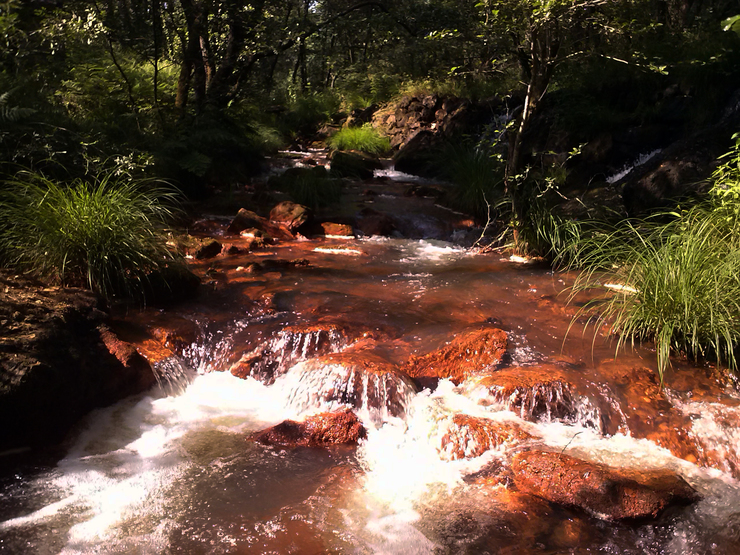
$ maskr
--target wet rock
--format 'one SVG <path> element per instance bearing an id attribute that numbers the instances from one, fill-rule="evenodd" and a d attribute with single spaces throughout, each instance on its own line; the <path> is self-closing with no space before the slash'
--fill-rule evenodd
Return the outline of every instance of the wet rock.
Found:
<path id="1" fill-rule="evenodd" d="M 297 384 L 291 394 L 293 404 L 297 408 L 303 410 L 321 403 L 340 403 L 367 412 L 372 421 L 380 423 L 389 417 L 404 417 L 410 400 L 416 391 L 410 379 L 398 370 L 396 366 L 366 349 L 349 352 L 335 353 L 300 363 L 292 370 L 296 375 Z"/>
<path id="2" fill-rule="evenodd" d="M 222 247 L 221 243 L 214 239 L 208 239 L 203 242 L 193 253 L 193 257 L 198 260 L 209 259 L 218 256 L 221 252 L 223 247 Z"/>
<path id="3" fill-rule="evenodd" d="M 618 418 L 612 415 L 608 402 L 596 391 L 589 391 L 585 385 L 575 386 L 565 369 L 553 364 L 542 364 L 537 366 L 507 368 L 481 378 L 477 383 L 487 389 L 492 401 L 503 405 L 509 410 L 516 413 L 523 419 L 530 421 L 545 420 L 549 421 L 556 420 L 577 422 L 581 425 L 593 428 L 602 433 L 616 433 L 620 422 Z"/>
<path id="4" fill-rule="evenodd" d="M 350 237 L 354 236 L 353 226 L 347 224 L 328 222 L 323 222 L 319 224 L 317 231 L 316 229 L 318 235 L 338 237 Z"/>
<path id="5" fill-rule="evenodd" d="M 334 152 L 331 158 L 331 173 L 338 176 L 343 177 L 362 179 L 372 179 L 375 170 L 382 169 L 382 165 L 377 158 L 361 152 L 352 150 L 353 151 L 338 151 Z"/>
<path id="6" fill-rule="evenodd" d="M 283 201 L 274 207 L 270 212 L 269 218 L 272 222 L 286 227 L 289 231 L 293 232 L 305 224 L 309 222 L 312 216 L 310 209 L 308 207 L 289 201 Z"/>
<path id="7" fill-rule="evenodd" d="M 396 224 L 394 220 L 391 216 L 379 212 L 370 208 L 364 208 L 360 213 L 357 219 L 357 228 L 364 236 L 382 236 L 387 237 L 392 235 L 396 229 Z"/>
<path id="8" fill-rule="evenodd" d="M 485 328 L 478 330 L 460 333 L 448 344 L 441 348 L 425 355 L 410 357 L 403 369 L 409 376 L 422 381 L 432 379 L 443 379 L 448 378 L 457 385 L 469 377 L 482 374 L 492 370 L 499 363 L 507 348 L 507 337 L 505 332 L 497 328 Z"/>
<path id="9" fill-rule="evenodd" d="M 339 444 L 357 444 L 359 440 L 366 437 L 366 430 L 355 414 L 349 408 L 343 411 L 323 413 L 308 417 L 305 421 L 301 422 L 287 420 L 269 429 L 259 432 L 250 438 L 255 441 L 267 445 L 304 446 L 315 447 Z"/>
<path id="10" fill-rule="evenodd" d="M 337 324 L 310 324 L 289 326 L 280 331 L 276 336 L 258 348 L 242 355 L 238 362 L 232 366 L 230 370 L 233 375 L 242 378 L 252 377 L 268 384 L 273 383 L 276 377 L 283 374 L 300 361 L 335 352 L 341 350 L 361 336 L 361 332 L 350 327 Z"/>
<path id="11" fill-rule="evenodd" d="M 239 234 L 243 231 L 251 229 L 256 229 L 261 231 L 265 231 L 265 219 L 253 212 L 243 208 L 241 208 L 226 230 L 227 234 L 235 235 Z"/>
<path id="12" fill-rule="evenodd" d="M 520 491 L 532 494 L 557 504 L 582 509 L 602 519 L 615 520 L 655 518 L 670 505 L 686 505 L 698 499 L 697 492 L 679 476 L 669 470 L 628 471 L 585 461 L 564 454 L 541 451 L 529 451 L 516 454 L 513 459 L 512 466 L 515 484 Z"/>
<path id="13" fill-rule="evenodd" d="M 0 271 L 0 419 L 4 424 L 0 430 L 0 449 L 43 445 L 60 440 L 70 427 L 93 408 L 109 405 L 129 395 L 143 391 L 155 383 L 155 377 L 148 363 L 128 344 L 119 340 L 106 324 L 107 316 L 93 293 L 76 289 L 44 288 L 38 284 Z"/>
<path id="14" fill-rule="evenodd" d="M 495 421 L 490 419 L 471 416 L 459 413 L 453 416 L 451 425 L 441 441 L 441 451 L 447 458 L 452 460 L 477 457 L 489 450 L 498 448 L 505 444 L 514 444 L 533 439 L 534 437 L 512 422 Z"/>

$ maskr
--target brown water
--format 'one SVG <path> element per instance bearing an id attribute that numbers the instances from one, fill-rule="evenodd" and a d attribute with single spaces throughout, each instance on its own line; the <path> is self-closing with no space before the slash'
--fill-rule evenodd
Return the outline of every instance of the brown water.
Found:
<path id="1" fill-rule="evenodd" d="M 732 555 L 740 552 L 739 395 L 713 378 L 711 367 L 675 360 L 664 391 L 656 385 L 654 351 L 642 347 L 614 358 L 614 346 L 576 325 L 564 339 L 577 307 L 567 306 L 565 290 L 573 276 L 554 274 L 540 266 L 514 263 L 501 254 L 477 254 L 437 240 L 372 238 L 298 241 L 251 253 L 193 265 L 206 281 L 199 299 L 176 308 L 121 315 L 120 331 L 136 342 L 164 375 L 161 389 L 94 413 L 73 439 L 68 453 L 56 466 L 27 469 L 5 480 L 0 491 L 0 551 L 10 553 L 218 554 L 223 553 L 623 553 Z M 673 468 L 704 496 L 693 506 L 666 513 L 657 522 L 618 524 L 528 498 L 489 478 L 506 465 L 512 453 L 531 444 L 566 450 L 577 457 L 627 468 Z M 509 346 L 497 373 L 520 367 L 562 377 L 560 387 L 533 386 L 530 402 L 513 407 L 470 380 L 456 386 L 445 379 L 427 390 L 412 386 L 390 373 L 375 384 L 375 400 L 348 393 L 345 382 L 360 378 L 314 357 L 336 351 L 396 368 L 413 355 L 433 351 L 464 331 L 491 324 L 507 331 Z M 350 403 L 368 428 L 368 438 L 357 448 L 276 448 L 245 441 L 248 433 L 285 420 L 339 407 Z M 449 460 L 440 443 L 457 413 L 518 424 L 536 438 L 526 445 L 513 443 L 469 459 Z M 409 204 L 387 183 L 358 185 L 381 189 L 372 204 L 393 206 L 421 236 L 449 236 L 455 216 L 426 205 L 418 218 Z M 245 271 L 253 261 L 264 265 L 261 274 Z M 292 266 L 274 260 L 307 260 Z"/>

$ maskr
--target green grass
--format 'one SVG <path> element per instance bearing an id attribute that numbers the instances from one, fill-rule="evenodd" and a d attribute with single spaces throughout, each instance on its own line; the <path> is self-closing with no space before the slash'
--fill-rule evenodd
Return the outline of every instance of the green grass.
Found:
<path id="1" fill-rule="evenodd" d="M 390 150 L 390 142 L 388 138 L 383 136 L 368 124 L 366 124 L 361 127 L 349 128 L 344 128 L 331 137 L 329 141 L 329 146 L 336 150 L 355 150 L 369 154 L 376 155 L 384 154 Z"/>
<path id="2" fill-rule="evenodd" d="M 503 167 L 500 161 L 485 149 L 469 144 L 449 144 L 443 148 L 438 157 L 438 165 L 440 174 L 454 185 L 444 202 L 451 207 L 459 211 L 485 219 L 488 215 L 487 203 L 493 206 L 498 204 L 504 193 L 503 182 Z"/>
<path id="3" fill-rule="evenodd" d="M 626 344 L 654 341 L 661 384 L 669 365 L 671 352 L 685 353 L 694 358 L 709 356 L 733 370 L 737 368 L 735 350 L 740 341 L 740 221 L 735 213 L 711 200 L 703 204 L 682 212 L 637 222 L 624 222 L 609 232 L 596 232 L 589 237 L 581 236 L 577 254 L 571 254 L 571 266 L 578 265 L 584 268 L 573 289 L 574 294 L 587 289 L 599 288 L 605 293 L 582 309 L 597 327 L 604 325 L 617 337 L 617 350 Z M 664 218 L 673 216 L 666 224 Z"/>
<path id="4" fill-rule="evenodd" d="M 119 180 L 111 173 L 98 176 L 89 183 L 78 179 L 68 185 L 61 184 L 36 173 L 22 172 L 13 180 L 4 183 L 0 192 L 0 257 L 5 265 L 31 272 L 43 278 L 66 285 L 85 286 L 108 298 L 118 294 L 132 295 L 140 292 L 148 274 L 177 260 L 166 246 L 165 224 L 172 218 L 176 193 L 172 188 L 150 182 Z"/>

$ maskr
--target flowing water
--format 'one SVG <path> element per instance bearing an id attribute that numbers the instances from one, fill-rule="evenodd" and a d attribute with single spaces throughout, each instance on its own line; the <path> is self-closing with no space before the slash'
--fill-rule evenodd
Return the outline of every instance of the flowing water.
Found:
<path id="1" fill-rule="evenodd" d="M 71 438 L 66 455 L 56 465 L 25 467 L 0 482 L 0 551 L 8 553 L 117 554 L 327 553 L 358 554 L 489 553 L 740 554 L 740 485 L 738 478 L 740 395 L 715 383 L 709 369 L 676 360 L 667 389 L 655 391 L 653 351 L 641 348 L 614 359 L 613 346 L 575 326 L 564 340 L 575 309 L 567 306 L 563 291 L 572 277 L 491 254 L 481 255 L 435 239 L 356 239 L 287 242 L 259 253 L 233 256 L 195 265 L 207 282 L 198 300 L 170 310 L 150 310 L 127 315 L 123 324 L 146 332 L 137 344 L 155 361 L 162 378 L 161 388 L 92 413 Z M 672 468 L 703 496 L 695 505 L 668 512 L 655 522 L 616 523 L 519 495 L 505 482 L 490 481 L 517 451 L 534 444 L 589 460 L 627 468 Z M 355 368 L 327 362 L 322 356 L 339 351 L 396 367 L 413 355 L 434 351 L 461 332 L 485 324 L 506 330 L 510 346 L 496 371 L 517 367 L 554 369 L 568 379 L 551 388 L 536 386 L 525 402 L 516 404 L 468 379 L 456 385 L 445 379 L 425 389 L 393 372 L 364 375 Z M 356 411 L 369 432 L 358 447 L 338 446 L 323 448 L 266 446 L 247 440 L 250 433 L 277 423 L 348 405 Z M 457 413 L 520 426 L 534 439 L 505 443 L 478 456 L 456 459 L 442 445 Z M 246 378 L 231 375 L 250 360 Z M 261 261 L 264 272 L 249 273 L 248 266 Z"/>

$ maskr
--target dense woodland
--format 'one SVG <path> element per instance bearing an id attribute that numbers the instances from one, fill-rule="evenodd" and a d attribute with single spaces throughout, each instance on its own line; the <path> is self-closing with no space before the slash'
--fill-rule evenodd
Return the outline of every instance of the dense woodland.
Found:
<path id="1" fill-rule="evenodd" d="M 733 366 L 740 332 L 740 257 L 736 227 L 740 194 L 740 146 L 733 147 L 733 121 L 724 117 L 740 87 L 740 17 L 736 0 L 33 0 L 0 1 L 0 177 L 4 178 L 0 250 L 5 264 L 29 267 L 53 280 L 85 282 L 102 293 L 120 290 L 119 282 L 172 256 L 138 220 L 122 233 L 139 237 L 138 243 L 116 237 L 112 242 L 132 244 L 127 252 L 97 252 L 98 259 L 116 258 L 118 266 L 91 273 L 89 249 L 74 257 L 66 246 L 53 263 L 49 246 L 29 245 L 21 237 L 40 237 L 38 220 L 48 197 L 59 207 L 73 193 L 68 218 L 83 202 L 98 203 L 103 192 L 122 191 L 132 215 L 147 212 L 147 224 L 158 225 L 173 213 L 163 201 L 175 195 L 172 185 L 189 198 L 204 198 L 217 189 L 238 185 L 260 171 L 263 157 L 285 146 L 310 143 L 325 124 L 338 124 L 354 110 L 383 106 L 405 96 L 437 94 L 484 104 L 494 98 L 503 118 L 491 117 L 485 127 L 465 131 L 472 157 L 457 163 L 469 168 L 478 159 L 479 175 L 451 181 L 460 189 L 450 202 L 498 224 L 518 249 L 550 257 L 563 266 L 585 267 L 584 288 L 597 271 L 618 267 L 622 279 L 639 294 L 616 296 L 598 317 L 610 319 L 625 338 L 658 339 L 662 372 L 671 348 L 702 354 L 707 350 Z M 716 162 L 702 179 L 715 186 L 705 198 L 668 207 L 674 215 L 635 223 L 634 214 L 578 222 L 554 211 L 583 148 L 602 134 L 666 123 L 669 132 L 689 139 L 697 133 L 713 133 L 727 155 Z M 716 238 L 702 260 L 680 272 L 697 277 L 702 291 L 724 275 L 722 300 L 703 299 L 712 306 L 677 307 L 674 316 L 656 313 L 677 298 L 675 291 L 647 292 L 646 280 L 653 279 L 709 236 Z M 568 138 L 558 144 L 560 152 L 537 151 L 536 128 L 544 125 Z M 49 229 L 61 227 L 56 215 L 47 217 Z M 676 236 L 694 238 L 692 244 L 676 243 Z M 696 320 L 709 310 L 711 323 Z M 686 297 L 703 303 L 693 289 Z M 171 185 L 150 184 L 153 177 Z M 447 165 L 455 169 L 454 152 Z"/>

